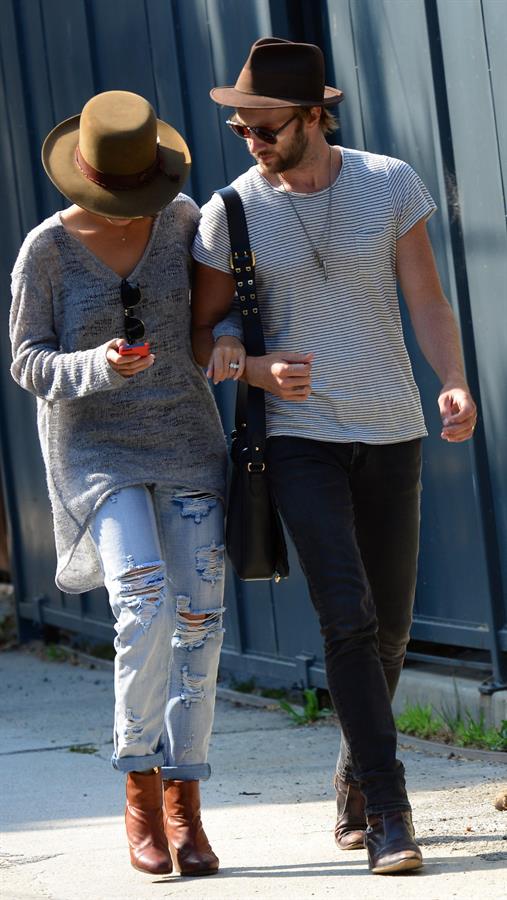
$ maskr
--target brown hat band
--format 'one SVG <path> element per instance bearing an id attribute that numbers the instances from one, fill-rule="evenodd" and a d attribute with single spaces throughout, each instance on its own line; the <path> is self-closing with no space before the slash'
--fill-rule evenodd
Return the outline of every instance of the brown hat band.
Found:
<path id="1" fill-rule="evenodd" d="M 78 144 L 76 147 L 75 158 L 76 163 L 83 174 L 87 179 L 106 189 L 113 190 L 127 190 L 142 186 L 147 184 L 153 180 L 161 168 L 161 163 L 159 151 L 157 147 L 155 160 L 150 166 L 138 173 L 120 175 L 101 172 L 88 164 L 82 155 Z"/>

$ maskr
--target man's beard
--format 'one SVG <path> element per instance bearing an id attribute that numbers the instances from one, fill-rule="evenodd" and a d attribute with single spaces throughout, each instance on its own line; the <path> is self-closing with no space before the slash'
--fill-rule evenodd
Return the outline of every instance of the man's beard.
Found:
<path id="1" fill-rule="evenodd" d="M 292 169 L 299 165 L 305 154 L 308 146 L 308 139 L 303 130 L 303 124 L 301 120 L 298 120 L 295 133 L 291 144 L 287 147 L 283 153 L 278 153 L 274 146 L 272 151 L 262 151 L 268 153 L 272 152 L 273 156 L 265 162 L 260 154 L 252 154 L 257 161 L 261 169 L 268 173 L 274 174 Z"/>

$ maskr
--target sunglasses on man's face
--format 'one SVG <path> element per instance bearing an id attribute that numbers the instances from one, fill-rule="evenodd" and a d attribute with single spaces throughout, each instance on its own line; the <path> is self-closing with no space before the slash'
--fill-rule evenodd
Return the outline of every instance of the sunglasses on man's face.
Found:
<path id="1" fill-rule="evenodd" d="M 125 333 L 127 341 L 130 344 L 140 341 L 145 335 L 145 326 L 142 320 L 133 315 L 134 307 L 138 305 L 141 299 L 141 293 L 139 287 L 131 285 L 126 279 L 122 279 L 120 287 L 121 297 L 124 309 L 124 315 Z"/>
<path id="2" fill-rule="evenodd" d="M 276 144 L 278 135 L 293 121 L 297 118 L 297 114 L 294 114 L 276 130 L 271 130 L 263 127 L 251 126 L 231 120 L 227 120 L 226 123 L 237 136 L 245 140 L 255 136 L 259 139 L 268 144 Z"/>

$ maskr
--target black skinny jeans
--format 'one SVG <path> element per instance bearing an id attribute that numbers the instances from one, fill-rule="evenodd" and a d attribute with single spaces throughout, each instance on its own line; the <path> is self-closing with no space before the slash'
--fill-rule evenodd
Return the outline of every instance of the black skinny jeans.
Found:
<path id="1" fill-rule="evenodd" d="M 396 731 L 390 702 L 398 681 L 409 635 L 415 586 L 419 532 L 421 440 L 388 445 L 340 444 L 286 436 L 270 438 L 267 443 L 267 468 L 276 501 L 299 556 L 324 639 L 325 660 L 329 691 L 342 728 L 342 743 L 337 772 L 348 781 L 356 779 L 365 796 L 367 814 L 410 808 L 406 794 L 403 765 L 396 758 Z"/>

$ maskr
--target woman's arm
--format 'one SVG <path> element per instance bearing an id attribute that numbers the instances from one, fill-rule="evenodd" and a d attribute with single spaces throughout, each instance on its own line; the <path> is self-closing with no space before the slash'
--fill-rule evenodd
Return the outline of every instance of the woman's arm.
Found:
<path id="1" fill-rule="evenodd" d="M 246 354 L 239 335 L 239 330 L 231 313 L 232 302 L 235 292 L 235 284 L 233 276 L 202 264 L 195 262 L 192 289 L 192 346 L 196 361 L 207 368 L 207 376 L 216 383 L 231 378 L 237 380 L 243 375 Z M 222 323 L 219 330 L 220 334 L 215 342 L 213 331 L 217 323 Z"/>
<path id="2" fill-rule="evenodd" d="M 136 359 L 131 357 L 121 357 L 117 351 L 123 339 L 113 339 L 91 349 L 68 352 L 61 351 L 60 344 L 54 325 L 52 287 L 46 268 L 36 252 L 29 248 L 22 261 L 18 260 L 12 275 L 12 302 L 10 316 L 10 333 L 13 358 L 11 374 L 18 384 L 38 397 L 50 401 L 79 398 L 95 392 L 121 388 L 125 383 L 125 379 L 153 363 L 153 358 Z"/>

